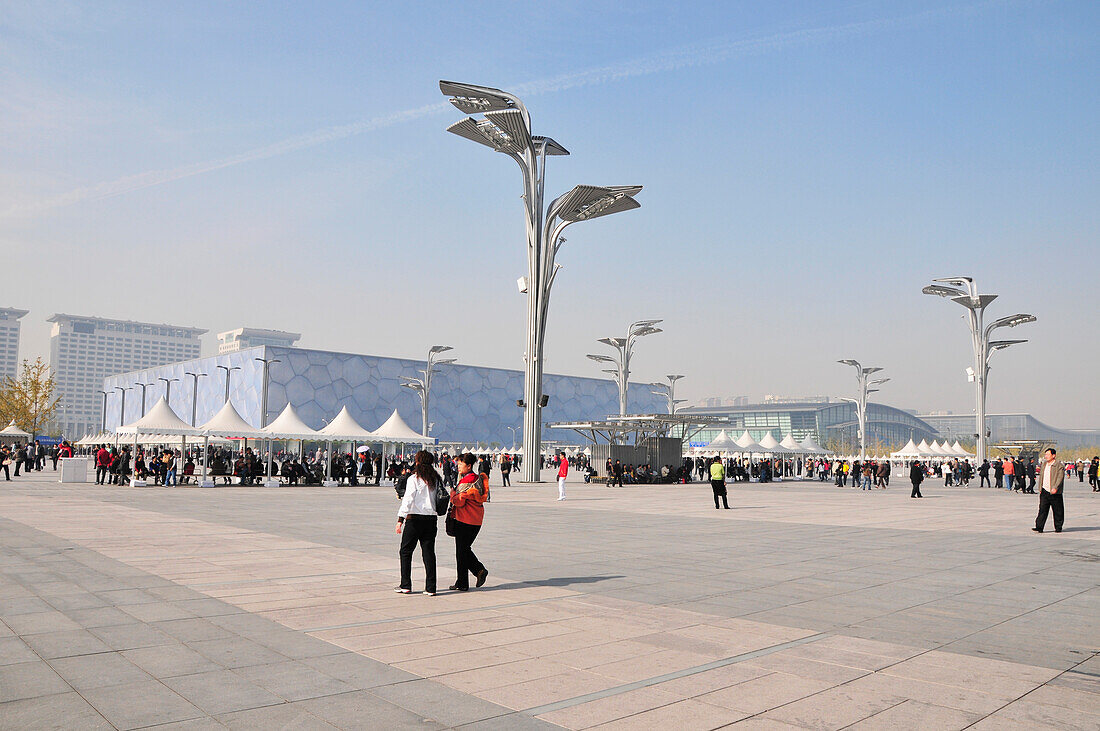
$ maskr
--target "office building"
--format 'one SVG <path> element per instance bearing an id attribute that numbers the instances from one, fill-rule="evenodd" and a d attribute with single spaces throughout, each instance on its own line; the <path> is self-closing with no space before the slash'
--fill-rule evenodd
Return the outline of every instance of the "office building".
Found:
<path id="1" fill-rule="evenodd" d="M 292 347 L 301 338 L 301 334 L 275 330 L 252 328 L 237 328 L 237 329 L 219 333 L 217 337 L 219 341 L 218 354 L 224 354 L 264 345 L 283 347 Z"/>
<path id="2" fill-rule="evenodd" d="M 62 436 L 78 438 L 101 428 L 103 398 L 100 392 L 105 378 L 113 374 L 196 358 L 200 353 L 199 337 L 206 329 L 64 314 L 55 314 L 46 321 L 53 323 L 50 342 L 50 365 L 55 375 L 57 391 L 62 401 L 57 420 Z M 140 396 L 127 395 L 140 405 Z"/>
<path id="3" fill-rule="evenodd" d="M 125 416 L 120 415 L 121 402 L 116 387 L 155 382 L 161 377 L 182 379 L 171 390 L 170 406 L 186 421 L 190 421 L 193 397 L 197 425 L 209 420 L 224 404 L 227 376 L 233 405 L 253 425 L 259 426 L 263 387 L 263 364 L 255 359 L 275 360 L 269 370 L 268 424 L 291 402 L 307 425 L 319 430 L 346 405 L 354 418 L 367 429 L 377 429 L 396 408 L 405 422 L 418 432 L 423 424 L 418 394 L 402 386 L 401 376 L 418 377 L 425 361 L 296 348 L 261 346 L 215 356 L 110 377 L 100 383 L 111 393 L 107 410 L 107 429 L 139 418 L 139 398 L 127 397 Z M 509 448 L 521 440 L 522 409 L 515 402 L 523 396 L 523 371 L 456 364 L 441 365 L 433 378 L 430 402 L 430 435 L 443 441 L 490 442 Z M 611 380 L 545 374 L 543 388 L 550 401 L 542 411 L 544 423 L 603 418 L 619 412 L 617 387 Z M 654 395 L 650 384 L 636 383 L 629 389 L 629 407 L 632 413 L 661 413 L 667 408 L 664 396 Z M 197 394 L 185 372 L 209 374 L 198 379 Z M 150 406 L 165 390 L 149 388 Z M 548 433 L 547 439 L 561 436 Z"/>
<path id="4" fill-rule="evenodd" d="M 20 319 L 27 314 L 27 310 L 8 308 L 0 308 L 0 380 L 9 376 L 14 378 L 18 375 L 19 363 Z"/>

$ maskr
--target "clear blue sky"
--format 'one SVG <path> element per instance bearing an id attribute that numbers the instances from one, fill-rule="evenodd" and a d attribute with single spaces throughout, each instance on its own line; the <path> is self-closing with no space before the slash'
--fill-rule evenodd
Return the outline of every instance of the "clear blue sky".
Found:
<path id="1" fill-rule="evenodd" d="M 1029 411 L 1057 426 L 1098 426 L 1100 167 L 1100 3 L 1019 2 L 412 3 L 61 3 L 8 1 L 0 9 L 0 246 L 6 262 L 0 305 L 26 308 L 24 354 L 47 353 L 47 317 L 57 310 L 224 329 L 245 325 L 301 331 L 306 346 L 401 356 L 419 355 L 433 342 L 452 344 L 463 361 L 521 368 L 524 303 L 513 283 L 525 270 L 518 170 L 508 159 L 443 131 L 459 115 L 437 91 L 441 77 L 521 92 L 538 133 L 553 136 L 574 153 L 551 161 L 547 189 L 552 196 L 578 183 L 645 185 L 641 210 L 573 227 L 562 251 L 547 343 L 548 371 L 598 376 L 584 355 L 635 318 L 664 317 L 666 332 L 639 343 L 634 368 L 637 381 L 684 372 L 683 396 L 848 394 L 854 383 L 838 358 L 853 357 L 888 369 L 883 401 L 905 408 L 971 411 L 968 341 L 960 307 L 919 293 L 930 277 L 970 273 L 1000 298 L 991 313 L 1034 312 L 1040 323 L 1011 332 L 1033 342 L 995 356 L 990 393 L 991 411 Z"/>

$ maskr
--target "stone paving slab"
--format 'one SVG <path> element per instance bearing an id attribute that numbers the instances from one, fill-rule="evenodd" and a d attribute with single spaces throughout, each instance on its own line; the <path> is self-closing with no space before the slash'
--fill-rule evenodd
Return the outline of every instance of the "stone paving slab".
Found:
<path id="1" fill-rule="evenodd" d="M 732 724 L 752 728 L 1041 727 L 1100 727 L 1100 620 L 1100 500 L 1070 491 L 1066 533 L 1031 535 L 1032 500 L 990 490 L 925 490 L 927 501 L 911 501 L 898 490 L 869 493 L 801 483 L 730 488 L 736 510 L 712 511 L 705 486 L 675 487 L 678 500 L 651 501 L 649 488 L 570 487 L 570 500 L 557 504 L 547 487 L 496 488 L 476 549 L 493 571 L 486 588 L 434 597 L 396 596 L 392 488 L 148 490 L 22 481 L 0 492 L 0 719 L 31 719 L 23 728 L 49 727 L 50 719 L 76 719 L 70 728 L 173 724 L 198 728 L 274 726 L 523 728 L 554 724 L 572 728 L 712 728 Z M 440 585 L 455 564 L 441 535 Z"/>

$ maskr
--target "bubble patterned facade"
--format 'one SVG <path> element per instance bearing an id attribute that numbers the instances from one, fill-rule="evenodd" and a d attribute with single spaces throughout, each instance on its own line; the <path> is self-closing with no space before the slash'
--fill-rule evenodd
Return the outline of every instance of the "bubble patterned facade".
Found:
<path id="1" fill-rule="evenodd" d="M 151 407 L 166 391 L 160 377 L 181 379 L 172 384 L 170 405 L 183 420 L 191 421 L 193 379 L 186 372 L 209 374 L 199 378 L 195 403 L 196 425 L 210 419 L 224 404 L 225 371 L 216 366 L 237 367 L 230 379 L 230 400 L 245 419 L 256 426 L 260 424 L 263 364 L 255 358 L 280 360 L 270 366 L 267 424 L 290 402 L 309 426 L 320 429 L 346 405 L 354 418 L 369 430 L 379 427 L 396 408 L 408 425 L 418 432 L 422 424 L 419 395 L 402 385 L 401 376 L 419 377 L 425 361 L 262 345 L 251 349 L 148 369 L 104 379 L 105 390 L 109 392 L 106 423 L 108 430 L 141 417 L 141 387 L 126 392 L 125 414 L 121 414 L 120 388 L 147 382 L 146 407 Z M 439 365 L 433 378 L 430 405 L 431 436 L 444 441 L 492 442 L 511 447 L 513 426 L 519 446 L 522 411 L 516 404 L 523 391 L 523 371 L 457 364 Z M 610 380 L 546 374 L 542 388 L 551 401 L 542 411 L 544 423 L 599 419 L 618 412 L 618 389 Z M 649 383 L 631 384 L 628 401 L 630 413 L 662 413 L 667 409 L 665 397 L 653 394 Z M 571 431 L 544 430 L 543 440 L 580 441 Z"/>

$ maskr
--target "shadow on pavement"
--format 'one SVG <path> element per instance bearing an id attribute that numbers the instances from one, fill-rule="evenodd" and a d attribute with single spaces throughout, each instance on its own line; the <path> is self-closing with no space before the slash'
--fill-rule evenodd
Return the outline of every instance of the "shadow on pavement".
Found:
<path id="1" fill-rule="evenodd" d="M 509 583 L 485 587 L 481 591 L 524 588 L 532 586 L 546 586 L 563 587 L 578 584 L 587 584 L 626 577 L 622 575 L 606 575 L 604 576 L 562 577 Z"/>

